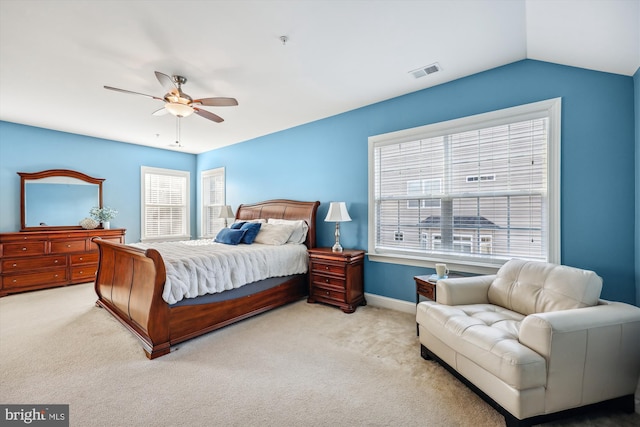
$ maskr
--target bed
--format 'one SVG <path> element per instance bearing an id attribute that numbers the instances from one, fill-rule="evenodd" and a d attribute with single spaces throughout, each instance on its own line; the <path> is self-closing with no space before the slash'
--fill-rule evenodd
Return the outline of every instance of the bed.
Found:
<path id="1" fill-rule="evenodd" d="M 166 266 L 160 253 L 154 249 L 142 249 L 129 245 L 114 243 L 97 238 L 93 241 L 99 246 L 99 264 L 95 284 L 95 290 L 98 297 L 96 305 L 105 309 L 139 339 L 148 358 L 153 359 L 169 353 L 171 346 L 269 310 L 303 298 L 308 294 L 307 273 L 291 275 L 284 278 L 272 278 L 213 295 L 186 299 L 171 305 L 162 298 L 166 277 Z M 316 214 L 319 202 L 305 202 L 280 199 L 251 204 L 240 205 L 236 214 L 236 220 L 276 219 L 293 220 L 304 220 L 309 227 L 304 245 L 308 248 L 315 248 L 315 230 Z"/>

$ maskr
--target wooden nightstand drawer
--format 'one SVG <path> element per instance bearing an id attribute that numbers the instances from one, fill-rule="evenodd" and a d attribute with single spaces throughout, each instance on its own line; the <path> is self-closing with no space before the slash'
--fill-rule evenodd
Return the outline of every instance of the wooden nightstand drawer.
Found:
<path id="1" fill-rule="evenodd" d="M 315 286 L 328 287 L 333 287 L 341 289 L 345 289 L 346 285 L 344 278 L 334 277 L 324 275 L 312 274 L 311 277 L 312 284 Z"/>
<path id="2" fill-rule="evenodd" d="M 54 269 L 42 272 L 25 274 L 19 274 L 4 276 L 2 280 L 3 284 L 3 288 L 13 288 L 24 287 L 46 283 L 62 283 L 67 280 L 66 273 L 66 268 L 59 269 Z"/>
<path id="3" fill-rule="evenodd" d="M 315 262 L 315 261 L 311 263 L 311 268 L 312 272 L 325 273 L 336 274 L 344 277 L 346 268 L 344 264 L 335 264 L 323 262 Z"/>
<path id="4" fill-rule="evenodd" d="M 319 300 L 329 299 L 333 301 L 330 302 L 336 302 L 345 303 L 345 290 L 339 290 L 335 289 L 320 287 L 315 287 L 313 291 L 313 297 Z"/>
<path id="5" fill-rule="evenodd" d="M 43 268 L 58 267 L 62 267 L 66 266 L 66 256 L 46 256 L 48 257 L 26 258 L 21 258 L 7 259 L 2 261 L 2 272 L 7 273 L 36 270 Z"/>

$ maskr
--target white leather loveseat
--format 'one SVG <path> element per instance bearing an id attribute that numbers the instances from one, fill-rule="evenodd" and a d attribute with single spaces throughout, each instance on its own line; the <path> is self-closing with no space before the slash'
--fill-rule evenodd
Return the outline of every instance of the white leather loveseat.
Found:
<path id="1" fill-rule="evenodd" d="M 437 283 L 436 296 L 437 302 L 427 301 L 418 304 L 417 315 L 422 356 L 426 359 L 435 358 L 503 414 L 508 425 L 529 425 L 572 413 L 574 409 L 601 402 L 612 403 L 630 412 L 634 410 L 634 395 L 640 373 L 640 308 L 628 304 L 599 300 L 603 281 L 594 272 L 547 263 L 510 260 L 495 275 L 441 280 Z"/>

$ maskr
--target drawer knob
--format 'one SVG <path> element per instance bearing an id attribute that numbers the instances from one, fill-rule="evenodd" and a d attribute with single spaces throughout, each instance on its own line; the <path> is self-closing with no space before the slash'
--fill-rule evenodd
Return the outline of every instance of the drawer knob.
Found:
<path id="1" fill-rule="evenodd" d="M 328 270 L 329 270 L 329 266 L 325 266 L 325 269 Z"/>
<path id="2" fill-rule="evenodd" d="M 13 279 L 12 282 L 15 283 L 18 281 L 15 279 Z"/>
<path id="3" fill-rule="evenodd" d="M 67 248 L 71 248 L 71 245 L 69 244 L 67 244 Z"/>
<path id="4" fill-rule="evenodd" d="M 329 279 L 325 279 L 325 283 L 329 283 Z"/>
<path id="5" fill-rule="evenodd" d="M 57 264 L 58 262 L 57 258 L 55 261 L 54 259 L 54 264 Z"/>
<path id="6" fill-rule="evenodd" d="M 15 262 L 12 266 L 12 267 L 16 267 L 17 265 Z"/>
<path id="7" fill-rule="evenodd" d="M 22 251 L 26 251 L 27 249 L 28 248 L 24 247 L 23 246 Z"/>
<path id="8" fill-rule="evenodd" d="M 57 278 L 58 276 L 58 274 L 55 274 L 54 277 Z"/>
<path id="9" fill-rule="evenodd" d="M 82 261 L 83 259 L 84 258 L 80 257 L 79 260 Z"/>

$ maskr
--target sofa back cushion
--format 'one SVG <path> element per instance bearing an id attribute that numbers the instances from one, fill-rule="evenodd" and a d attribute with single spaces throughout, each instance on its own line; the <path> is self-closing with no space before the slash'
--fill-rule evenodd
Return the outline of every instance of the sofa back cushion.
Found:
<path id="1" fill-rule="evenodd" d="M 510 260 L 500 268 L 488 291 L 489 302 L 525 315 L 536 313 L 578 308 L 597 305 L 602 287 L 602 279 L 592 271 L 585 270 L 572 267 L 540 262 L 517 260 Z"/>

